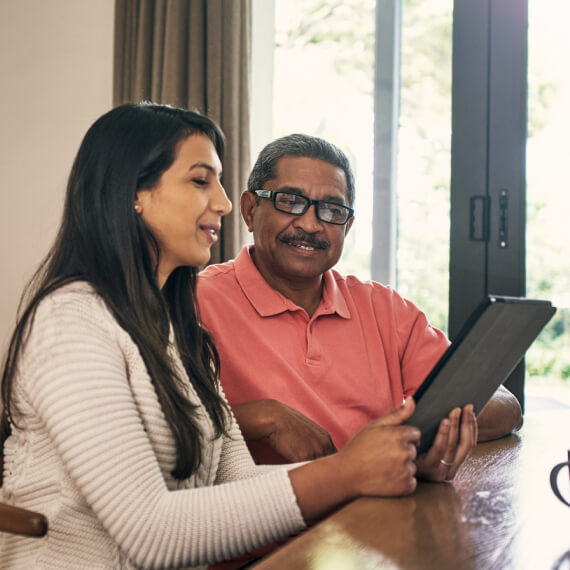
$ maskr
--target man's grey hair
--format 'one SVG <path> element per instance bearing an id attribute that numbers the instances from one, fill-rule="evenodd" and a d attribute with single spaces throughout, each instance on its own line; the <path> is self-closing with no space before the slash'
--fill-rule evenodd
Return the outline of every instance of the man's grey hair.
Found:
<path id="1" fill-rule="evenodd" d="M 321 138 L 304 134 L 295 133 L 277 139 L 265 146 L 259 155 L 248 178 L 247 189 L 251 191 L 264 188 L 266 182 L 276 177 L 276 167 L 279 160 L 284 156 L 305 157 L 319 159 L 343 170 L 346 177 L 348 206 L 353 207 L 355 192 L 355 186 L 354 175 L 349 161 L 345 153 L 333 144 Z"/>

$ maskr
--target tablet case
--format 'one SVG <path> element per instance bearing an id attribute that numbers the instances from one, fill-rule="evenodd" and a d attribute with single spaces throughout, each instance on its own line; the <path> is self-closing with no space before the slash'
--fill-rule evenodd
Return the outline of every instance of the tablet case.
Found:
<path id="1" fill-rule="evenodd" d="M 431 371 L 413 396 L 416 403 L 416 410 L 405 423 L 419 427 L 422 433 L 419 453 L 427 451 L 435 438 L 440 422 L 452 409 L 472 403 L 477 415 L 523 357 L 526 351 L 556 311 L 550 301 L 489 295 L 480 304 L 467 321 L 456 338 Z"/>

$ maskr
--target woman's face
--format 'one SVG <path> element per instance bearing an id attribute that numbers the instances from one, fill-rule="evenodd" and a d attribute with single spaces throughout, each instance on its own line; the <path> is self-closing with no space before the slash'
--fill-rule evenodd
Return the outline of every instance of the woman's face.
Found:
<path id="1" fill-rule="evenodd" d="M 202 266 L 210 260 L 210 248 L 217 240 L 221 225 L 221 217 L 230 212 L 232 206 L 220 182 L 222 166 L 213 144 L 207 136 L 196 133 L 178 143 L 176 158 L 170 167 L 164 172 L 156 185 L 151 189 L 138 190 L 135 204 L 135 209 L 151 232 L 156 240 L 160 250 L 160 259 L 157 278 L 161 288 L 173 270 L 180 266 Z"/>

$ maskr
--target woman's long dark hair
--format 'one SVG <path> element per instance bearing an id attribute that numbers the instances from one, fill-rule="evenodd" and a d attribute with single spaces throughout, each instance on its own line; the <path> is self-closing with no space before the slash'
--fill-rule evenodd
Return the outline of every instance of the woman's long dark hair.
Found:
<path id="1" fill-rule="evenodd" d="M 63 217 L 54 245 L 29 284 L 21 302 L 22 311 L 8 349 L 2 376 L 2 444 L 10 432 L 10 422 L 15 425 L 11 400 L 18 359 L 37 306 L 46 295 L 69 282 L 80 280 L 88 281 L 105 302 L 119 323 L 129 334 L 139 349 L 176 442 L 177 458 L 172 474 L 180 479 L 190 476 L 201 463 L 200 431 L 195 420 L 195 406 L 188 401 L 167 351 L 170 322 L 188 376 L 209 413 L 218 437 L 225 431 L 226 407 L 216 389 L 219 360 L 214 344 L 200 325 L 195 296 L 197 269 L 193 267 L 180 267 L 173 271 L 160 291 L 156 277 L 156 270 L 160 253 L 156 242 L 133 208 L 137 190 L 153 188 L 163 173 L 174 161 L 179 143 L 190 135 L 199 134 L 207 136 L 213 143 L 219 157 L 223 158 L 224 136 L 215 123 L 199 113 L 162 105 L 143 103 L 119 106 L 99 118 L 86 133 L 74 162 L 68 182 Z"/>

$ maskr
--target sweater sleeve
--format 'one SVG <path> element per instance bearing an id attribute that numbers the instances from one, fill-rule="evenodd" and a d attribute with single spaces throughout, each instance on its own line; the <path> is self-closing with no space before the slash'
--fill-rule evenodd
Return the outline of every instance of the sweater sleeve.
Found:
<path id="1" fill-rule="evenodd" d="M 117 325 L 97 297 L 83 295 L 81 302 L 46 298 L 38 308 L 21 362 L 21 386 L 30 404 L 44 423 L 67 471 L 101 523 L 116 543 L 137 566 L 160 568 L 204 564 L 228 558 L 302 529 L 304 524 L 287 472 L 283 470 L 274 470 L 252 479 L 233 481 L 210 487 L 169 491 L 166 485 L 130 390 L 125 360 L 117 339 Z"/>
<path id="2" fill-rule="evenodd" d="M 290 470 L 308 463 L 307 461 L 296 463 L 273 465 L 262 465 L 256 464 L 249 450 L 238 425 L 232 412 L 231 417 L 232 422 L 227 436 L 224 436 L 221 458 L 216 477 L 216 483 L 245 479 L 276 471 Z"/>

